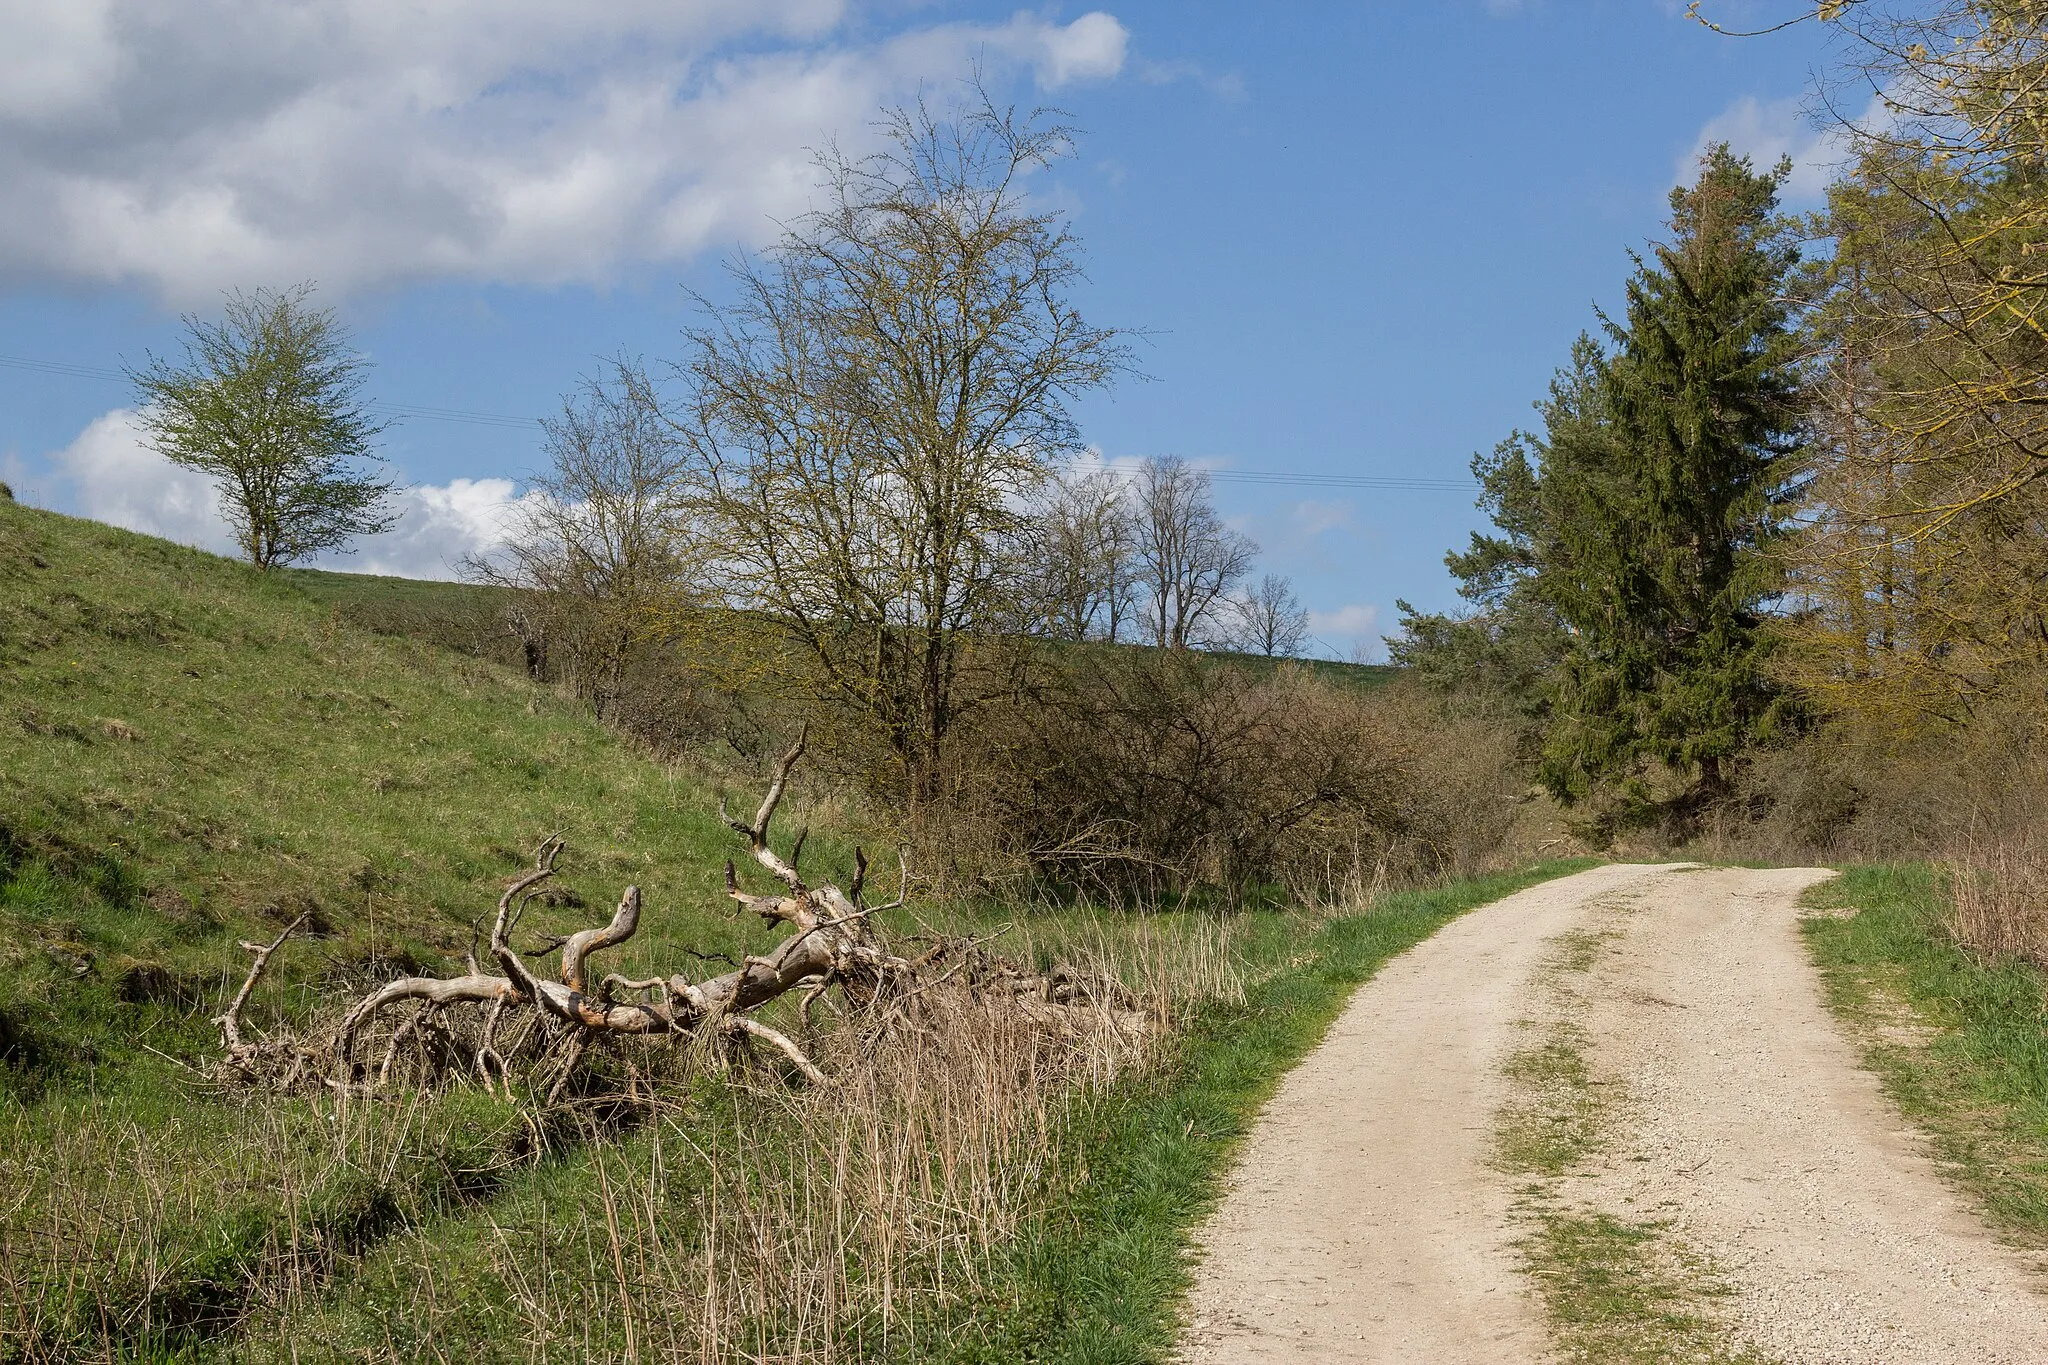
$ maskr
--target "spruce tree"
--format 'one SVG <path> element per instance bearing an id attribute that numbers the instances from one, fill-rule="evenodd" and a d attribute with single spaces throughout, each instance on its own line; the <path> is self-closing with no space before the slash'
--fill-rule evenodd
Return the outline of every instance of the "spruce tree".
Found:
<path id="1" fill-rule="evenodd" d="M 1671 241 L 1636 261 L 1623 321 L 1605 319 L 1612 355 L 1581 346 L 1568 411 L 1551 404 L 1552 433 L 1538 484 L 1540 592 L 1569 630 L 1571 639 L 1555 679 L 1540 775 L 1567 803 L 1599 797 L 1612 815 L 1625 817 L 1673 795 L 1655 780 L 1662 772 L 1680 779 L 1673 804 L 1687 812 L 1726 791 L 1731 760 L 1782 723 L 1789 703 L 1765 673 L 1766 613 L 1778 589 L 1769 549 L 1782 532 L 1802 449 L 1799 356 L 1784 293 L 1798 256 L 1775 209 L 1788 162 L 1762 175 L 1722 144 L 1703 157 L 1697 182 L 1672 192 Z"/>

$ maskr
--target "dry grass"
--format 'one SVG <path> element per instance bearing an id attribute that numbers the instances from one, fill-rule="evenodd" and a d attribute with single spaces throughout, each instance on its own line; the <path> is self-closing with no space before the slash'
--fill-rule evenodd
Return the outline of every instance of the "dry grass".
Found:
<path id="1" fill-rule="evenodd" d="M 255 1308 L 293 1303 L 322 1287 L 345 1260 L 396 1224 L 424 1219 L 462 1190 L 481 1191 L 521 1159 L 524 1132 L 514 1115 L 459 1097 L 405 1096 L 388 1103 L 240 1102 L 196 1092 L 156 1113 L 96 1098 L 12 1111 L 0 1125 L 0 1184 L 11 1196 L 0 1212 L 0 1360 L 72 1360 L 145 1354 L 169 1341 L 214 1337 Z"/>
<path id="2" fill-rule="evenodd" d="M 513 1359 L 833 1361 L 903 1351 L 988 1294 L 1021 1230 L 1086 1175 L 1071 1125 L 1087 1098 L 1153 1063 L 1191 1008 L 1244 999 L 1251 955 L 1242 918 L 1074 914 L 1033 918 L 998 942 L 1012 955 L 1119 980 L 1143 1008 L 1042 1015 L 950 982 L 921 999 L 916 1025 L 823 1016 L 804 1042 L 834 1078 L 828 1087 L 795 1086 L 769 1061 L 733 1062 L 685 1047 L 619 1056 L 634 1085 L 548 1109 L 531 1097 L 508 1103 L 467 1085 L 436 1094 L 394 1085 L 386 1098 L 222 1096 L 197 1087 L 156 1114 L 95 1100 L 17 1110 L 0 1127 L 0 1298 L 0 1360 L 114 1359 L 172 1351 L 297 1360 L 500 1356 Z"/>
<path id="3" fill-rule="evenodd" d="M 2016 958 L 2048 968 L 2048 839 L 2035 828 L 1999 838 L 1967 841 L 1951 861 L 1952 902 L 1946 929 L 1958 943 L 1985 959 Z"/>

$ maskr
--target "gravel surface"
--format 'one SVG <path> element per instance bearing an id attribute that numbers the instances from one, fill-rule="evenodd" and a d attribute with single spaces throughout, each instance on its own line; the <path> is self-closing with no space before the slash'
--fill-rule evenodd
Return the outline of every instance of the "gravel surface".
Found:
<path id="1" fill-rule="evenodd" d="M 1461 917 L 1387 965 L 1362 988 L 1319 1046 L 1285 1080 L 1248 1141 L 1222 1202 L 1199 1241 L 1208 1251 L 1193 1295 L 1184 1355 L 1191 1362 L 1503 1362 L 1540 1359 L 1545 1345 L 1541 1309 L 1515 1270 L 1507 1182 L 1487 1167 L 1495 1111 L 1506 1093 L 1499 1066 L 1518 1044 L 1521 1003 L 1550 938 L 1579 924 L 1589 901 L 1657 875 L 1650 867 L 1610 866 L 1539 885 Z"/>
<path id="2" fill-rule="evenodd" d="M 1516 1268 L 1511 1180 L 1488 1166 L 1496 1115 L 1507 1093 L 1500 1068 L 1526 1034 L 1516 1022 L 1543 1012 L 1541 969 L 1550 939 L 1574 929 L 1611 931 L 1583 989 L 1590 1063 L 1628 1093 L 1592 1171 L 1571 1180 L 1573 1198 L 1632 1220 L 1661 1219 L 1736 1292 L 1713 1307 L 1738 1342 L 1786 1365 L 1858 1362 L 2048 1362 L 2048 1306 L 2041 1269 L 1993 1239 L 1938 1174 L 1827 1012 L 1797 929 L 1797 894 L 1828 872 L 1613 865 L 1541 885 L 1464 916 L 1391 963 L 1363 988 L 1320 1046 L 1287 1077 L 1253 1133 L 1206 1229 L 1182 1356 L 1187 1362 L 1535 1362 L 1552 1358 L 1541 1303 Z"/>
<path id="3" fill-rule="evenodd" d="M 1633 1103 L 1600 1178 L 1574 1194 L 1623 1217 L 1671 1219 L 1672 1233 L 1708 1253 L 1737 1293 L 1726 1312 L 1744 1345 L 1785 1365 L 2048 1363 L 2048 1304 L 2038 1266 L 1993 1239 L 1962 1198 L 1941 1179 L 1917 1134 L 1901 1119 L 1827 1007 L 1798 928 L 1798 892 L 1829 875 L 1826 871 L 1717 869 L 1661 878 L 1637 888 L 1630 908 L 1609 921 L 1621 934 L 1595 970 L 1587 1019 L 1595 1071 L 1623 1079 Z"/>

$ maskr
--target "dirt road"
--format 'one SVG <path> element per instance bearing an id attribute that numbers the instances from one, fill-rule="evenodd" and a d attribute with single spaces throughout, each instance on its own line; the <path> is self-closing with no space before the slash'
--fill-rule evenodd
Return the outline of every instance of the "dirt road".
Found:
<path id="1" fill-rule="evenodd" d="M 1562 1011 L 1603 1100 L 1602 1137 L 1558 1185 L 1576 1208 L 1660 1230 L 1724 1291 L 1711 1301 L 1718 1346 L 1781 1362 L 2048 1362 L 2048 1279 L 1989 1235 L 1940 1178 L 1829 1016 L 1797 930 L 1797 895 L 1826 872 L 1612 865 L 1539 886 L 1467 915 L 1392 963 L 1364 987 L 1323 1043 L 1288 1078 L 1261 1120 L 1208 1228 L 1183 1351 L 1188 1362 L 1535 1362 L 1557 1358 L 1558 1339 L 1530 1273 L 1528 1183 L 1502 1170 L 1497 1139 L 1512 1087 L 1505 1070 L 1537 1023 Z M 1559 944 L 1586 945 L 1569 986 L 1559 984 Z"/>

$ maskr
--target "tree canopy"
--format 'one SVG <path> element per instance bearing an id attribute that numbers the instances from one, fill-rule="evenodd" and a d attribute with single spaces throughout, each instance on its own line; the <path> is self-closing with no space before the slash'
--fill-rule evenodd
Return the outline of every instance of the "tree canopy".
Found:
<path id="1" fill-rule="evenodd" d="M 354 537 L 386 531 L 397 519 L 388 502 L 394 484 L 364 469 L 382 426 L 367 415 L 360 400 L 368 362 L 351 349 L 350 337 L 330 309 L 310 307 L 312 286 L 229 294 L 220 322 L 185 316 L 184 365 L 157 358 L 129 375 L 142 404 L 140 422 L 150 445 L 170 460 L 213 477 L 239 547 L 253 564 L 268 569 L 346 547 Z"/>
<path id="2" fill-rule="evenodd" d="M 1513 696 L 1540 738 L 1540 778 L 1565 803 L 1593 802 L 1603 820 L 1637 818 L 1655 807 L 1690 809 L 1726 790 L 1726 763 L 1783 722 L 1790 702 L 1764 666 L 1772 642 L 1764 618 L 1780 587 L 1772 550 L 1783 533 L 1802 463 L 1804 394 L 1786 285 L 1798 258 L 1776 213 L 1776 190 L 1789 166 L 1762 173 L 1721 145 L 1703 157 L 1697 182 L 1672 192 L 1671 240 L 1636 258 L 1621 319 L 1601 318 L 1609 347 L 1582 335 L 1540 407 L 1543 435 L 1517 434 L 1475 464 L 1498 534 L 1479 535 L 1447 561 L 1477 613 L 1462 620 L 1409 613 L 1396 658 L 1460 685 L 1473 678 Z"/>

